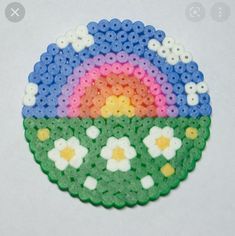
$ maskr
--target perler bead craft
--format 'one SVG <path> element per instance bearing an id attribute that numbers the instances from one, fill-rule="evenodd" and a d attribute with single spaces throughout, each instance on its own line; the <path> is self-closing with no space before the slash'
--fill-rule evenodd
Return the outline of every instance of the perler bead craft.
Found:
<path id="1" fill-rule="evenodd" d="M 41 55 L 40 61 L 35 64 L 33 72 L 29 76 L 23 101 L 24 106 L 22 112 L 24 119 L 25 136 L 36 161 L 47 175 L 50 181 L 57 184 L 61 190 L 66 191 L 85 202 L 108 207 L 122 208 L 126 206 L 143 205 L 162 196 L 166 195 L 187 177 L 188 173 L 194 169 L 196 163 L 200 158 L 210 134 L 211 113 L 210 98 L 207 85 L 204 81 L 203 73 L 199 71 L 197 63 L 192 60 L 192 55 L 180 44 L 170 37 L 165 36 L 164 32 L 149 25 L 145 26 L 141 21 L 133 22 L 129 20 L 112 19 L 111 21 L 103 20 L 97 22 L 91 22 L 86 26 L 79 26 L 62 36 L 54 43 L 49 45 L 46 52 Z"/>

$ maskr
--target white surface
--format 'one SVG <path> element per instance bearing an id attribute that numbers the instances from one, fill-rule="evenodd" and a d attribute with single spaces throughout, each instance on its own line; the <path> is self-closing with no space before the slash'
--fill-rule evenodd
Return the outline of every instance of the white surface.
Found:
<path id="1" fill-rule="evenodd" d="M 0 175 L 0 236 L 27 236 L 76 235 L 129 236 L 168 235 L 207 236 L 234 235 L 235 201 L 235 180 L 234 123 L 235 119 L 234 104 L 235 99 L 234 54 L 235 29 L 234 8 L 235 2 L 231 0 L 225 0 L 231 7 L 231 16 L 225 23 L 217 23 L 210 18 L 209 11 L 214 1 L 208 0 L 201 1 L 205 6 L 207 14 L 205 19 L 201 22 L 195 23 L 188 21 L 185 17 L 184 10 L 191 1 L 147 0 L 57 0 L 21 1 L 26 9 L 25 19 L 19 23 L 10 23 L 4 16 L 5 6 L 11 1 L 1 0 L 0 29 L 1 42 L 0 49 L 0 60 L 1 64 L 0 75 L 0 99 L 1 120 L 0 125 L 1 133 L 0 152 L 1 156 Z M 27 76 L 35 63 L 48 44 L 53 41 L 60 35 L 80 24 L 85 24 L 90 21 L 113 17 L 141 20 L 147 24 L 151 24 L 162 29 L 184 45 L 194 56 L 204 74 L 209 85 L 213 109 L 213 118 L 211 130 L 211 137 L 201 160 L 187 181 L 181 183 L 180 187 L 169 195 L 144 207 L 138 206 L 132 209 L 116 210 L 107 210 L 102 207 L 95 207 L 89 204 L 85 204 L 58 189 L 56 185 L 50 183 L 33 159 L 23 135 L 22 119 L 20 114 L 22 97 L 27 80 Z"/>

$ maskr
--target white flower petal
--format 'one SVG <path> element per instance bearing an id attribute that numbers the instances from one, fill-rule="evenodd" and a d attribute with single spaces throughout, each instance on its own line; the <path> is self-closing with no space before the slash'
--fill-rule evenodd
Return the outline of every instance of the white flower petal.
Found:
<path id="1" fill-rule="evenodd" d="M 154 140 L 155 139 L 161 136 L 162 134 L 162 129 L 156 126 L 155 126 L 150 129 L 150 134 L 153 138 L 154 136 Z"/>
<path id="2" fill-rule="evenodd" d="M 57 139 L 54 143 L 56 149 L 60 151 L 64 149 L 67 145 L 66 139 L 65 141 L 63 138 L 59 138 L 61 139 Z"/>
<path id="3" fill-rule="evenodd" d="M 112 149 L 118 145 L 118 139 L 114 137 L 110 137 L 109 139 L 108 137 L 107 143 L 107 147 L 111 148 Z"/>
<path id="4" fill-rule="evenodd" d="M 78 147 L 80 145 L 80 141 L 75 137 L 74 136 L 72 137 L 69 139 L 68 138 L 67 144 L 71 146 L 72 147 Z"/>
<path id="5" fill-rule="evenodd" d="M 83 158 L 81 158 L 77 156 L 73 158 L 69 161 L 69 163 L 70 165 L 75 168 L 79 168 L 83 161 Z"/>
<path id="6" fill-rule="evenodd" d="M 135 157 L 137 154 L 135 148 L 134 148 L 131 146 L 130 146 L 126 149 L 125 150 L 125 155 L 127 159 L 131 159 Z"/>
<path id="7" fill-rule="evenodd" d="M 54 148 L 55 149 L 53 149 L 48 152 L 48 156 L 50 160 L 51 158 L 52 161 L 56 161 L 59 157 L 60 159 L 60 154 L 58 150 Z"/>
<path id="8" fill-rule="evenodd" d="M 169 147 L 165 149 L 162 153 L 167 160 L 168 160 L 174 157 L 175 155 L 175 150 L 172 148 Z"/>
<path id="9" fill-rule="evenodd" d="M 130 162 L 130 161 L 126 159 L 121 161 L 120 161 L 117 163 L 118 167 L 119 170 L 125 172 L 131 169 Z"/>
<path id="10" fill-rule="evenodd" d="M 180 139 L 173 137 L 170 142 L 170 147 L 171 147 L 176 150 L 180 148 L 182 144 L 182 141 Z"/>
<path id="11" fill-rule="evenodd" d="M 85 147 L 81 145 L 75 149 L 75 151 L 76 155 L 80 157 L 80 158 L 84 158 L 87 154 L 88 153 L 88 149 Z"/>
<path id="12" fill-rule="evenodd" d="M 123 137 L 119 139 L 118 140 L 118 144 L 119 146 L 124 148 L 125 147 L 129 147 L 131 145 L 129 139 L 127 137 Z"/>
<path id="13" fill-rule="evenodd" d="M 107 146 L 104 146 L 101 150 L 100 155 L 102 158 L 107 159 L 111 159 L 112 157 L 112 152 L 113 150 Z"/>
<path id="14" fill-rule="evenodd" d="M 156 138 L 152 135 L 151 134 L 147 136 L 143 139 L 143 143 L 148 147 L 153 146 L 155 144 L 155 140 Z"/>
<path id="15" fill-rule="evenodd" d="M 68 166 L 69 162 L 62 158 L 58 158 L 60 159 L 56 160 L 55 165 L 58 169 L 62 171 Z"/>
<path id="16" fill-rule="evenodd" d="M 162 135 L 168 138 L 172 138 L 174 133 L 174 130 L 170 127 L 164 127 L 162 131 Z"/>
<path id="17" fill-rule="evenodd" d="M 156 145 L 154 146 L 150 146 L 148 150 L 149 154 L 154 158 L 155 158 L 161 155 L 162 153 L 162 152 Z"/>
<path id="18" fill-rule="evenodd" d="M 113 172 L 118 170 L 118 162 L 115 160 L 111 159 L 107 161 L 107 166 L 106 167 L 108 170 Z"/>

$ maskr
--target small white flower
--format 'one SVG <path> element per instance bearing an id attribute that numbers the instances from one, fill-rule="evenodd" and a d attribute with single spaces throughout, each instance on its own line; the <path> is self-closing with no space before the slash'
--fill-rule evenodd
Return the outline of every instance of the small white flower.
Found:
<path id="1" fill-rule="evenodd" d="M 175 155 L 176 150 L 180 148 L 182 144 L 181 140 L 175 137 L 173 137 L 174 133 L 174 132 L 172 128 L 167 126 L 161 129 L 161 128 L 155 126 L 150 129 L 150 132 L 148 136 L 144 138 L 143 143 L 148 147 L 148 151 L 150 155 L 154 158 L 159 157 L 157 156 L 163 155 L 166 159 L 170 159 L 174 157 Z"/>
<path id="2" fill-rule="evenodd" d="M 154 182 L 151 176 L 149 175 L 148 175 L 144 177 L 140 180 L 141 182 L 141 184 L 144 189 L 148 189 L 152 187 L 154 184 Z"/>
<path id="3" fill-rule="evenodd" d="M 92 139 L 96 139 L 99 135 L 100 134 L 100 130 L 95 126 L 89 126 L 91 127 L 87 128 L 86 133 L 87 136 Z"/>
<path id="4" fill-rule="evenodd" d="M 85 181 L 84 183 L 84 187 L 89 188 L 87 189 L 92 190 L 96 189 L 97 184 L 97 180 L 94 178 L 90 176 L 88 176 Z"/>
<path id="5" fill-rule="evenodd" d="M 62 171 L 69 165 L 70 165 L 75 168 L 79 168 L 83 161 L 83 159 L 86 155 L 88 153 L 88 149 L 80 144 L 79 140 L 75 137 L 71 137 L 71 138 L 67 140 L 67 141 L 61 138 L 55 141 L 54 144 L 54 148 L 48 152 L 48 156 L 51 160 L 55 162 L 55 166 L 60 170 Z"/>
<path id="6" fill-rule="evenodd" d="M 134 158 L 136 156 L 136 152 L 134 148 L 130 145 L 130 141 L 127 137 L 123 137 L 119 139 L 118 139 L 114 137 L 111 137 L 107 140 L 107 144 L 101 150 L 101 154 L 100 152 L 101 157 L 107 160 L 107 164 L 106 168 L 111 171 L 113 172 L 119 170 L 124 172 L 130 170 L 131 166 L 130 165 L 130 159 Z"/>

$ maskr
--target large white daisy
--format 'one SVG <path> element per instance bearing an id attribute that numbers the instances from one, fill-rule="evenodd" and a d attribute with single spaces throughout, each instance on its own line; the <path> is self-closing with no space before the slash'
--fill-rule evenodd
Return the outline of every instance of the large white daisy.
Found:
<path id="1" fill-rule="evenodd" d="M 66 140 L 65 140 L 61 138 L 55 141 L 54 144 L 54 148 L 48 152 L 48 156 L 51 160 L 55 162 L 55 166 L 61 171 L 65 169 L 68 165 L 70 165 L 75 168 L 79 168 L 83 161 L 83 159 L 86 155 L 88 153 L 88 149 L 80 144 L 79 140 L 75 137 L 71 137 L 70 139 Z"/>
<path id="2" fill-rule="evenodd" d="M 158 156 L 162 155 L 168 160 L 174 157 L 177 150 L 181 147 L 182 143 L 180 139 L 175 137 L 174 136 L 174 130 L 170 127 L 167 126 L 161 129 L 161 128 L 155 126 L 151 128 L 148 136 L 144 138 L 143 143 L 148 147 L 148 151 L 150 155 L 154 158 L 158 157 Z"/>
<path id="3" fill-rule="evenodd" d="M 127 137 L 123 137 L 119 139 L 118 139 L 114 137 L 110 137 L 107 141 L 107 144 L 101 150 L 101 154 L 100 152 L 101 157 L 107 160 L 107 165 L 106 167 L 108 170 L 113 172 L 119 170 L 124 172 L 130 170 L 131 166 L 130 163 L 130 159 L 134 158 L 136 156 L 136 152 L 134 148 L 132 147 L 128 138 Z"/>

